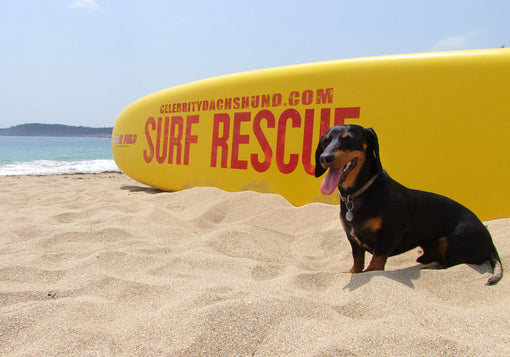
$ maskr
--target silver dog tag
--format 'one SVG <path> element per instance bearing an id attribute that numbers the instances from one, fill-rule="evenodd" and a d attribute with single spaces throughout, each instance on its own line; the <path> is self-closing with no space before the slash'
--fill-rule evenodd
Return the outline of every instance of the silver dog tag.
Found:
<path id="1" fill-rule="evenodd" d="M 353 214 L 352 211 L 354 208 L 354 203 L 349 194 L 346 199 L 346 207 L 347 211 L 346 212 L 345 217 L 348 222 L 351 222 L 353 218 Z"/>

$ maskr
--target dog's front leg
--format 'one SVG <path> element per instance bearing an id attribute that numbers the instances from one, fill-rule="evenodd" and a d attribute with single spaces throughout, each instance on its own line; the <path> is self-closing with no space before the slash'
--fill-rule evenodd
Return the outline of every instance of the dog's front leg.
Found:
<path id="1" fill-rule="evenodd" d="M 373 252 L 372 258 L 366 270 L 364 271 L 379 271 L 384 270 L 387 259 L 394 247 L 397 241 L 387 234 L 387 230 L 378 230 L 378 236 L 377 243 Z"/>
<path id="2" fill-rule="evenodd" d="M 355 273 L 359 273 L 363 271 L 365 264 L 365 250 L 361 248 L 354 243 L 350 240 L 349 240 L 351 244 L 352 249 L 352 253 L 354 261 L 353 265 L 350 270 L 346 271 L 346 273 L 350 273 L 351 274 Z"/>
<path id="3" fill-rule="evenodd" d="M 369 265 L 365 271 L 367 272 L 369 271 L 373 271 L 384 270 L 387 259 L 387 257 L 385 256 L 379 256 L 374 254 L 369 264 Z"/>

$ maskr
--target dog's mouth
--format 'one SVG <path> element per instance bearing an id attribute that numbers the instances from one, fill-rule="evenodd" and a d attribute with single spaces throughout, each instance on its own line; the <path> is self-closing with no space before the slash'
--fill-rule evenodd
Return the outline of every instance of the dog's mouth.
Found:
<path id="1" fill-rule="evenodd" d="M 350 172 L 356 167 L 358 159 L 354 158 L 346 163 L 343 167 L 337 168 L 330 167 L 322 183 L 320 188 L 322 193 L 326 195 L 331 195 L 338 186 L 344 182 Z"/>

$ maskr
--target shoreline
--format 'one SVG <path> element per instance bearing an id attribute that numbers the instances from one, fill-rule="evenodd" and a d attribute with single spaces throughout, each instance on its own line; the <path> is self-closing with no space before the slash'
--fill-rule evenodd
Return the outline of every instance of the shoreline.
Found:
<path id="1" fill-rule="evenodd" d="M 389 259 L 386 271 L 351 275 L 343 273 L 352 263 L 350 247 L 338 219 L 338 206 L 318 203 L 295 207 L 280 196 L 247 191 L 232 193 L 213 188 L 201 187 L 175 192 L 159 191 L 135 181 L 118 170 L 88 173 L 0 176 L 1 233 L 0 240 L 0 354 L 21 355 L 170 355 L 183 356 L 212 355 L 353 356 L 357 355 L 402 356 L 414 355 L 427 356 L 500 356 L 510 354 L 508 330 L 510 295 L 510 280 L 506 276 L 494 287 L 483 286 L 492 271 L 489 265 L 461 265 L 443 270 L 422 269 L 415 261 L 419 253 L 414 250 Z M 510 218 L 486 221 L 505 268 L 510 266 Z"/>
<path id="2" fill-rule="evenodd" d="M 0 178 L 5 177 L 22 177 L 26 176 L 33 177 L 58 176 L 67 175 L 97 175 L 115 173 L 121 174 L 127 177 L 120 169 L 116 170 L 104 170 L 85 172 L 72 172 L 56 173 L 42 174 L 38 173 L 28 174 L 23 174 L 1 175 L 0 173 Z M 144 184 L 139 183 L 142 185 Z"/>

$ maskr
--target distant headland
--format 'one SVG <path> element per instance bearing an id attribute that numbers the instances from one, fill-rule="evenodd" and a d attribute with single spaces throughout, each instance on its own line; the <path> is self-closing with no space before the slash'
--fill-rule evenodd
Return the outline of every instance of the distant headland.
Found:
<path id="1" fill-rule="evenodd" d="M 0 136 L 34 136 L 57 137 L 102 137 L 107 138 L 111 137 L 113 127 L 96 128 L 79 126 L 71 126 L 56 124 L 47 124 L 31 123 L 29 124 L 23 124 L 4 129 L 0 129 Z"/>

